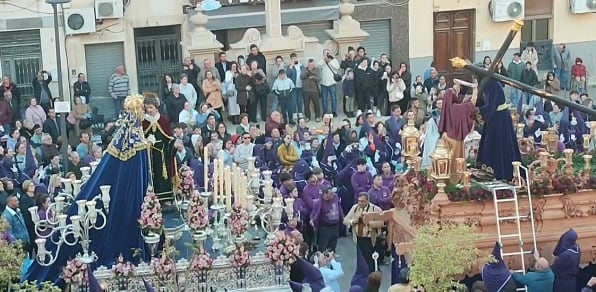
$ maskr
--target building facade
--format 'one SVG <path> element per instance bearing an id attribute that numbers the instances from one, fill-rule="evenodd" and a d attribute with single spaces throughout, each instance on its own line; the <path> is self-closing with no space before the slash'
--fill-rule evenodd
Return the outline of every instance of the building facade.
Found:
<path id="1" fill-rule="evenodd" d="M 512 22 L 494 22 L 490 16 L 489 1 L 477 0 L 430 0 L 426 1 L 409 1 L 409 57 L 413 74 L 421 74 L 434 61 L 439 72 L 448 76 L 458 76 L 449 65 L 448 59 L 457 56 L 471 59 L 476 63 L 481 63 L 485 56 L 494 56 L 511 28 Z M 512 44 L 504 58 L 505 64 L 510 61 L 514 52 L 518 52 L 532 41 L 539 52 L 539 71 L 552 70 L 552 51 L 556 45 L 564 43 L 574 59 L 578 56 L 582 58 L 589 71 L 596 70 L 596 56 L 593 49 L 596 44 L 596 39 L 592 34 L 586 33 L 586 28 L 596 26 L 596 13 L 573 14 L 568 1 L 552 0 L 524 0 L 525 14 L 525 25 Z M 593 73 L 588 83 L 596 84 Z"/>

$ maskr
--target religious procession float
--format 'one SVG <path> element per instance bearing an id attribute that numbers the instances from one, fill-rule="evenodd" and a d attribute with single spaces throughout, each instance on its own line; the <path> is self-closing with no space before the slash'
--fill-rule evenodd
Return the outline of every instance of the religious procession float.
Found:
<path id="1" fill-rule="evenodd" d="M 540 132 L 541 142 L 535 142 L 532 137 L 524 138 L 524 124 L 519 122 L 519 109 L 510 107 L 496 110 L 506 112 L 513 128 L 515 149 L 519 149 L 520 159 L 510 161 L 513 179 L 495 179 L 491 168 L 476 161 L 475 156 L 480 143 L 480 136 L 467 142 L 464 151 L 472 155 L 465 158 L 455 158 L 447 142 L 441 138 L 432 154 L 430 169 L 421 169 L 419 142 L 420 132 L 412 125 L 407 125 L 402 134 L 402 145 L 409 145 L 403 149 L 409 171 L 396 176 L 393 194 L 394 209 L 385 212 L 382 216 L 391 226 L 388 240 L 396 246 L 398 255 L 411 254 L 419 228 L 433 224 L 465 225 L 477 234 L 474 246 L 489 255 L 497 241 L 501 243 L 504 261 L 511 270 L 522 271 L 530 267 L 535 249 L 552 263 L 552 254 L 562 234 L 572 227 L 579 236 L 578 243 L 582 251 L 581 262 L 583 266 L 596 262 L 596 231 L 594 224 L 596 217 L 596 170 L 593 166 L 596 161 L 595 143 L 596 139 L 596 122 L 584 122 L 572 111 L 585 113 L 593 117 L 594 111 L 575 103 L 518 83 L 508 78 L 479 69 L 468 61 L 454 57 L 452 66 L 459 69 L 467 69 L 478 76 L 491 74 L 487 79 L 496 79 L 507 84 L 566 106 L 564 117 L 573 128 L 577 125 L 584 127 L 584 134 L 573 135 L 573 149 L 565 149 L 561 142 L 559 128 L 550 128 Z M 509 44 L 523 23 L 517 21 L 495 60 L 500 60 Z M 467 275 L 477 274 L 479 269 L 473 266 Z M 501 151 L 500 146 L 493 146 L 492 151 Z M 559 127 L 563 130 L 563 121 Z M 503 141 L 504 148 L 507 141 Z"/>
<path id="2" fill-rule="evenodd" d="M 183 166 L 177 174 L 178 183 L 171 202 L 160 201 L 149 164 L 151 160 L 141 124 L 143 97 L 129 97 L 124 105 L 131 112 L 119 120 L 118 130 L 108 149 L 108 155 L 86 167 L 81 168 L 83 175 L 81 180 L 63 179 L 64 186 L 48 209 L 48 216 L 41 219 L 36 206 L 29 209 L 35 225 L 37 256 L 30 264 L 24 276 L 29 285 L 42 285 L 42 291 L 54 291 L 51 282 L 71 291 L 97 291 L 98 285 L 108 291 L 289 291 L 289 266 L 297 260 L 300 240 L 296 233 L 279 231 L 283 210 L 292 210 L 287 213 L 288 220 L 293 221 L 293 199 L 283 199 L 274 193 L 272 173 L 255 167 L 255 157 L 250 158 L 247 171 L 234 165 L 224 167 L 223 157 L 217 157 L 212 164 L 205 164 L 204 168 Z M 196 178 L 204 175 L 205 186 L 195 185 Z M 11 290 L 22 291 L 23 285 L 15 284 Z M 208 162 L 208 147 L 203 155 Z M 17 270 L 16 284 L 20 276 Z"/>

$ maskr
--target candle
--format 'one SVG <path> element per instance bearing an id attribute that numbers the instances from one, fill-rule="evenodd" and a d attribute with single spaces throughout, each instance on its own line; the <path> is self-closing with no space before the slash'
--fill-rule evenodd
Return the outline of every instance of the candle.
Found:
<path id="1" fill-rule="evenodd" d="M 294 211 L 293 207 L 295 199 L 293 198 L 286 198 L 285 201 L 286 206 L 285 209 L 286 213 L 288 217 L 288 218 L 292 218 L 293 216 Z"/>
<path id="2" fill-rule="evenodd" d="M 465 159 L 463 158 L 456 158 L 456 169 L 457 173 L 462 173 L 465 169 Z"/>
<path id="3" fill-rule="evenodd" d="M 521 162 L 517 161 L 513 161 L 512 163 L 514 171 L 514 176 L 515 176 L 521 179 L 520 170 L 520 168 Z"/>
<path id="4" fill-rule="evenodd" d="M 219 165 L 218 166 L 219 175 L 218 173 L 219 181 L 219 186 L 220 196 L 222 201 L 225 200 L 225 195 L 226 197 L 224 186 L 224 178 L 225 180 L 224 173 L 224 163 L 223 159 L 220 158 L 218 161 Z"/>
<path id="5" fill-rule="evenodd" d="M 239 196 L 240 194 L 240 201 L 241 201 L 244 208 L 248 208 L 248 204 L 247 197 L 248 193 L 247 189 L 248 181 L 247 176 L 244 174 L 242 174 L 240 178 L 240 184 L 241 190 Z"/>
<path id="6" fill-rule="evenodd" d="M 38 238 L 40 239 L 36 239 L 35 242 L 37 244 L 38 250 L 38 254 L 41 255 L 45 256 L 45 247 L 46 239 L 42 238 Z"/>
<path id="7" fill-rule="evenodd" d="M 225 194 L 226 206 L 228 210 L 231 210 L 232 193 L 231 190 L 231 174 L 230 169 L 229 167 L 225 167 L 224 171 L 225 185 Z"/>
<path id="8" fill-rule="evenodd" d="M 590 137 L 592 137 L 588 134 L 584 134 L 583 137 L 583 147 L 585 152 L 589 151 L 590 143 Z"/>
<path id="9" fill-rule="evenodd" d="M 219 166 L 217 157 L 213 161 L 212 185 L 213 185 L 213 196 L 216 200 L 216 202 L 220 203 L 219 192 L 219 183 L 218 185 L 219 173 L 218 166 Z"/>
<path id="10" fill-rule="evenodd" d="M 62 227 L 66 226 L 66 221 L 68 217 L 67 215 L 62 214 L 58 216 L 59 226 Z"/>
<path id="11" fill-rule="evenodd" d="M 566 149 L 563 151 L 565 155 L 565 160 L 567 165 L 572 165 L 573 161 L 572 162 L 573 157 L 573 153 L 574 153 L 573 149 Z"/>
<path id="12" fill-rule="evenodd" d="M 36 224 L 38 223 L 40 219 L 39 216 L 38 212 L 38 208 L 37 206 L 33 206 L 33 207 L 28 208 L 29 213 L 30 212 L 32 219 L 33 223 Z"/>
<path id="13" fill-rule="evenodd" d="M 209 166 L 208 168 L 209 163 L 208 154 L 208 148 L 206 147 L 204 147 L 203 165 L 204 167 L 204 192 L 208 192 L 209 171 Z"/>
<path id="14" fill-rule="evenodd" d="M 86 203 L 88 201 L 84 200 L 80 200 L 76 201 L 78 208 L 78 214 L 80 217 L 84 217 L 86 213 L 86 207 L 85 209 Z"/>
<path id="15" fill-rule="evenodd" d="M 70 217 L 72 225 L 72 229 L 75 234 L 75 236 L 78 236 L 81 227 L 80 224 L 81 217 L 75 215 Z"/>
<path id="16" fill-rule="evenodd" d="M 237 197 L 237 183 L 238 185 L 237 176 L 237 171 L 236 167 L 237 167 L 235 163 L 233 163 L 231 168 L 232 178 L 232 190 L 234 197 L 236 203 Z"/>

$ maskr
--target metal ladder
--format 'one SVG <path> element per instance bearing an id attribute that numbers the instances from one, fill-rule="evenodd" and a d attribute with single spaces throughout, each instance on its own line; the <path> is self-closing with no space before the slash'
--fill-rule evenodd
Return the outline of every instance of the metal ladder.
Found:
<path id="1" fill-rule="evenodd" d="M 519 256 L 521 265 L 521 270 L 513 270 L 513 272 L 526 273 L 526 266 L 525 255 L 534 253 L 537 249 L 532 200 L 529 185 L 528 169 L 522 166 L 519 167 L 525 171 L 525 178 L 527 193 L 527 198 L 529 205 L 529 210 L 528 214 L 521 215 L 520 213 L 517 189 L 522 187 L 521 183 L 517 186 L 498 181 L 485 183 L 479 183 L 482 188 L 492 193 L 495 211 L 498 241 L 501 247 L 502 258 Z M 523 234 L 521 224 L 522 219 L 528 220 L 531 226 L 531 230 L 525 230 L 526 233 L 531 231 L 532 246 L 532 250 L 524 250 Z M 503 253 L 504 239 L 518 238 L 519 251 Z M 514 215 L 501 216 L 499 209 L 501 203 L 514 202 Z M 502 234 L 501 224 L 505 221 L 515 221 L 517 233 Z M 512 193 L 512 198 L 499 199 L 497 196 L 497 191 L 508 191 Z M 527 291 L 526 287 L 518 288 L 517 291 Z"/>

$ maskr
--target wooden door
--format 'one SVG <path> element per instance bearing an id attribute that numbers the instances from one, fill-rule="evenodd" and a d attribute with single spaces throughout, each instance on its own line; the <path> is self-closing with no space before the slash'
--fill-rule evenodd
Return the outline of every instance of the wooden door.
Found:
<path id="1" fill-rule="evenodd" d="M 475 10 L 462 10 L 458 11 L 447 11 L 434 13 L 434 52 L 435 66 L 440 75 L 445 75 L 450 85 L 453 79 L 458 78 L 470 81 L 471 77 L 462 70 L 457 70 L 451 67 L 449 59 L 455 57 L 459 57 L 473 61 L 474 53 L 474 20 Z"/>

